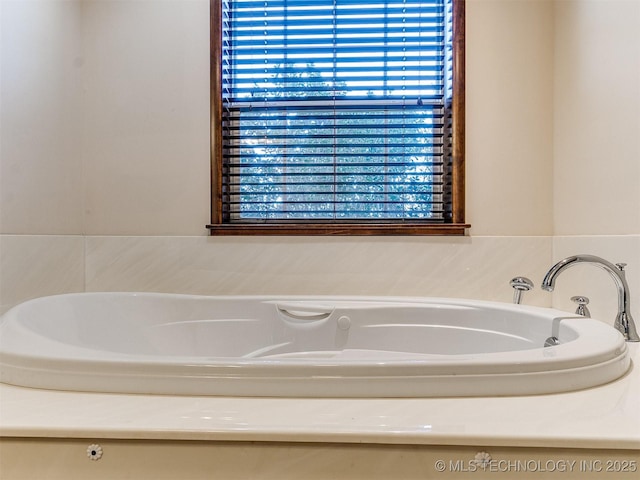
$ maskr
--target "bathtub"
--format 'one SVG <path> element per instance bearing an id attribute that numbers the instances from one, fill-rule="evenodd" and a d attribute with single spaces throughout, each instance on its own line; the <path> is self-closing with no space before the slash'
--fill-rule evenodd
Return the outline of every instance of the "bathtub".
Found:
<path id="1" fill-rule="evenodd" d="M 60 390 L 149 394 L 293 397 L 418 397 L 546 394 L 594 387 L 618 379 L 630 368 L 630 358 L 621 333 L 600 321 L 550 309 L 490 302 L 431 298 L 202 296 L 142 293 L 81 293 L 38 298 L 14 307 L 2 317 L 0 325 L 0 381 L 11 385 Z M 544 346 L 554 336 L 560 344 Z"/>

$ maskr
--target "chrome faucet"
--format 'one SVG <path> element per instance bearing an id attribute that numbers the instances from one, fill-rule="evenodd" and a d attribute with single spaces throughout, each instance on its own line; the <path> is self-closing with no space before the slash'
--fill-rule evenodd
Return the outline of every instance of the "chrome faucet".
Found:
<path id="1" fill-rule="evenodd" d="M 522 299 L 523 292 L 530 291 L 534 286 L 532 281 L 526 277 L 516 277 L 511 280 L 510 285 L 514 289 L 513 304 L 520 304 Z"/>
<path id="2" fill-rule="evenodd" d="M 586 263 L 591 264 L 603 269 L 608 272 L 615 282 L 618 292 L 618 313 L 615 320 L 614 327 L 621 332 L 626 340 L 630 342 L 636 342 L 640 341 L 630 309 L 630 299 L 629 290 L 624 270 L 625 264 L 620 263 L 615 265 L 599 257 L 592 255 L 575 255 L 564 259 L 552 266 L 545 276 L 542 283 L 542 289 L 550 292 L 554 290 L 557 276 L 563 271 L 573 265 L 580 263 Z"/>

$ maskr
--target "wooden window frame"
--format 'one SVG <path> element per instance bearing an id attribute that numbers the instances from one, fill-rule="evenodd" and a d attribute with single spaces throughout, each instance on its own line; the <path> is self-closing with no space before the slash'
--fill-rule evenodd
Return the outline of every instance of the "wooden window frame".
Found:
<path id="1" fill-rule="evenodd" d="M 382 220 L 378 223 L 366 222 L 339 222 L 326 223 L 322 222 L 242 223 L 224 223 L 222 213 L 222 170 L 223 152 L 222 129 L 222 0 L 210 0 L 211 109 L 211 224 L 207 225 L 211 235 L 430 235 L 463 236 L 470 225 L 465 222 L 465 0 L 453 0 L 453 64 L 452 135 L 452 220 L 447 223 L 427 223 L 408 221 L 396 222 Z"/>

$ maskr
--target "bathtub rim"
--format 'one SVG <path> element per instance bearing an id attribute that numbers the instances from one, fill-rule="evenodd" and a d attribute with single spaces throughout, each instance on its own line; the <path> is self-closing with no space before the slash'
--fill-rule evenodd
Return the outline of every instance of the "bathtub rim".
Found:
<path id="1" fill-rule="evenodd" d="M 234 300 L 251 298 L 265 301 L 292 300 L 314 301 L 327 299 L 402 304 L 447 304 L 479 306 L 561 315 L 570 327 L 582 328 L 586 320 L 608 335 L 619 335 L 619 341 L 614 351 L 594 356 L 585 364 L 585 357 L 577 367 L 574 359 L 568 363 L 558 363 L 550 370 L 549 365 L 558 358 L 539 359 L 518 362 L 519 358 L 505 360 L 503 354 L 485 354 L 500 360 L 483 364 L 495 368 L 491 373 L 481 371 L 462 373 L 464 368 L 468 369 L 468 359 L 439 363 L 440 369 L 432 368 L 425 373 L 422 361 L 386 361 L 372 373 L 370 363 L 343 365 L 314 360 L 292 362 L 288 359 L 258 359 L 211 361 L 199 365 L 191 357 L 174 357 L 172 364 L 118 358 L 93 362 L 86 359 L 58 359 L 45 356 L 0 352 L 0 380 L 4 383 L 28 387 L 59 390 L 147 394 L 325 397 L 394 397 L 522 395 L 566 392 L 601 385 L 622 377 L 631 365 L 626 344 L 616 330 L 595 320 L 572 316 L 558 310 L 527 306 L 515 306 L 498 302 L 430 297 L 311 296 L 289 296 L 277 295 L 261 296 L 232 295 L 213 298 Z M 211 296 L 136 292 L 85 292 L 61 296 L 126 296 L 206 298 Z M 575 340 L 551 349 L 546 352 L 574 351 L 584 346 L 586 338 L 582 336 Z M 19 305 L 4 314 L 2 319 L 10 318 Z M 300 379 L 308 381 L 304 391 L 299 388 Z M 531 351 L 522 351 L 522 358 L 530 357 Z M 50 296 L 29 301 L 46 301 Z M 598 341 L 592 339 L 591 346 L 598 346 Z M 546 382 L 535 381 L 546 375 Z M 377 385 L 373 386 L 371 380 L 376 380 Z"/>

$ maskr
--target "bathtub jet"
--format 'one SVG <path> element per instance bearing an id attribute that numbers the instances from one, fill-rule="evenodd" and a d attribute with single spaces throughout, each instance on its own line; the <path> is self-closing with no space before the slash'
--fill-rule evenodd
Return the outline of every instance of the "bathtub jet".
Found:
<path id="1" fill-rule="evenodd" d="M 201 296 L 141 293 L 78 293 L 33 299 L 6 312 L 0 325 L 0 381 L 11 385 L 58 390 L 149 394 L 290 397 L 422 397 L 518 395 L 543 394 L 576 390 L 601 385 L 621 377 L 631 365 L 625 340 L 617 330 L 599 321 L 551 309 L 499 303 L 453 299 L 388 297 L 313 297 Z M 547 340 L 552 336 L 558 340 L 550 346 Z"/>

